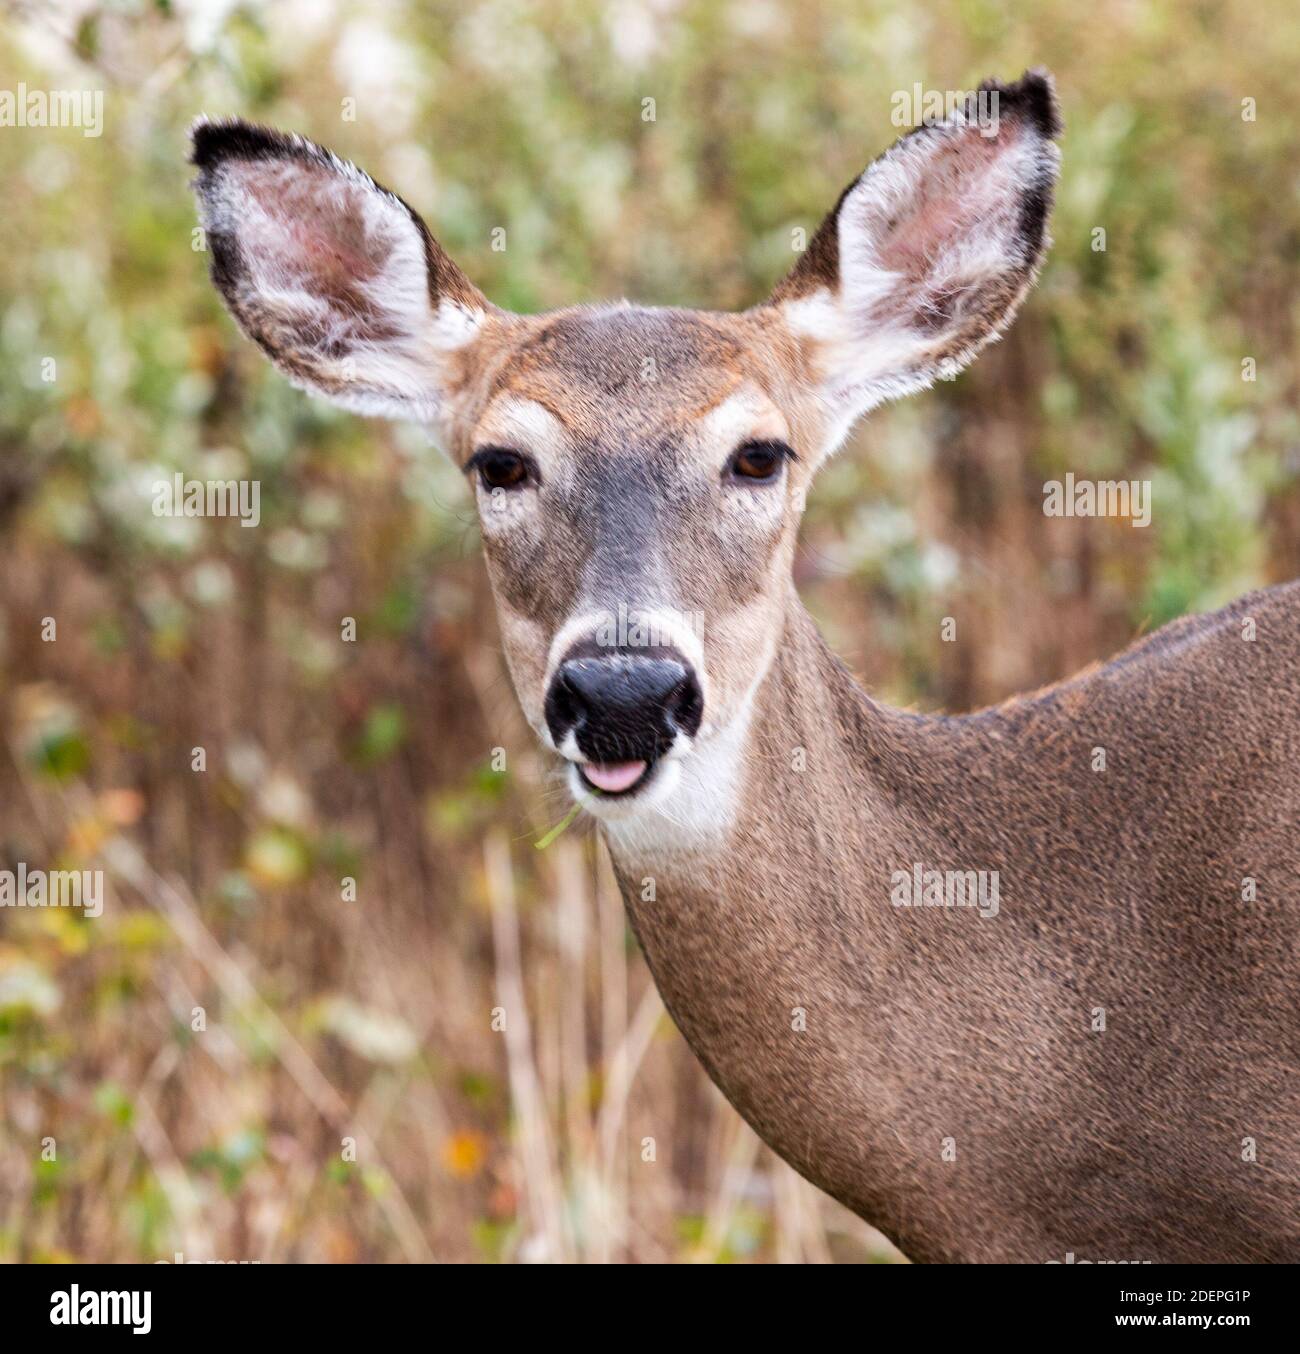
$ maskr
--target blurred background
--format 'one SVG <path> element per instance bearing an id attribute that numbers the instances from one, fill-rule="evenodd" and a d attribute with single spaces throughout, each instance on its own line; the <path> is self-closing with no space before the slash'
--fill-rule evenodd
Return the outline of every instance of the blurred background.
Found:
<path id="1" fill-rule="evenodd" d="M 109 901 L 98 920 L 67 909 L 0 909 L 0 1259 L 406 1260 L 875 1261 L 898 1259 L 887 1243 L 767 1154 L 710 1085 L 657 1002 L 597 843 L 579 823 L 538 851 L 568 806 L 536 755 L 503 671 L 470 499 L 459 477 L 417 430 L 337 413 L 290 388 L 236 332 L 211 290 L 187 184 L 186 129 L 196 113 L 242 114 L 325 141 L 404 194 L 493 301 L 523 311 L 624 294 L 645 302 L 735 308 L 761 300 L 847 182 L 895 137 L 896 91 L 961 89 L 1041 63 L 1055 71 L 1067 126 L 1053 253 L 1010 336 L 955 382 L 873 415 L 822 477 L 809 507 L 797 568 L 803 595 L 843 656 L 878 697 L 926 709 L 965 710 L 1070 673 L 1172 617 L 1300 573 L 1300 423 L 1296 420 L 1300 141 L 1294 109 L 1300 14 L 1283 0 L 1096 0 L 1084 10 L 1066 0 L 800 0 L 404 3 L 10 3 L 0 26 L 0 88 L 103 90 L 103 129 L 0 127 L 0 866 L 104 870 Z M 1065 475 L 1152 480 L 1153 524 L 1043 516 L 1043 483 Z M 152 484 L 175 474 L 260 481 L 261 523 L 154 517 Z"/>

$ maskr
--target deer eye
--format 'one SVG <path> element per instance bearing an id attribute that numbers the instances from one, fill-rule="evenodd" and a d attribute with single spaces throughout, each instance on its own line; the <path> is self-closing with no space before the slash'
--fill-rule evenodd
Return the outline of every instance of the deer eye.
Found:
<path id="1" fill-rule="evenodd" d="M 734 477 L 756 482 L 767 482 L 775 479 L 786 459 L 794 456 L 793 450 L 784 443 L 773 441 L 756 441 L 743 444 L 734 454 L 728 468 L 728 473 Z"/>
<path id="2" fill-rule="evenodd" d="M 519 453 L 507 449 L 490 447 L 478 451 L 470 460 L 466 468 L 477 470 L 481 481 L 487 490 L 517 488 L 529 480 L 531 468 L 529 460 Z"/>

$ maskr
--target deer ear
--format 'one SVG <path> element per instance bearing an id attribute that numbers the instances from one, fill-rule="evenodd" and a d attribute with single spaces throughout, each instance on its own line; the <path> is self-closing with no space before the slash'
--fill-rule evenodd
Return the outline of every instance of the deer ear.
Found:
<path id="1" fill-rule="evenodd" d="M 794 333 L 808 343 L 817 396 L 831 417 L 834 446 L 860 414 L 884 400 L 908 394 L 961 369 L 1009 322 L 1034 279 L 1048 243 L 1046 228 L 1060 155 L 1053 141 L 1062 129 L 1050 76 L 1035 70 L 1010 86 L 988 81 L 943 123 L 922 126 L 899 140 L 847 188 L 797 264 L 772 295 Z"/>
<path id="2" fill-rule="evenodd" d="M 443 251 L 414 210 L 355 167 L 309 141 L 236 120 L 197 123 L 192 133 L 192 162 L 199 170 L 194 186 L 211 256 L 211 278 L 239 325 L 294 383 L 360 413 L 433 421 L 437 416 L 451 352 L 471 340 L 491 307 Z"/>

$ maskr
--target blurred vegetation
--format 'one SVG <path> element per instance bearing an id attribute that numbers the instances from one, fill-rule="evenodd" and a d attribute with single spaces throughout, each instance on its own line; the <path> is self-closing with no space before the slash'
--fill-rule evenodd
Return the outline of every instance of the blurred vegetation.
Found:
<path id="1" fill-rule="evenodd" d="M 1056 72 L 1067 123 L 1054 250 L 1039 288 L 1010 336 L 957 381 L 873 417 L 824 475 L 809 510 L 797 572 L 805 596 L 850 664 L 888 700 L 963 709 L 1066 674 L 1173 616 L 1300 572 L 1300 429 L 1296 417 L 1300 167 L 1293 103 L 1300 17 L 1282 0 L 908 3 L 904 0 L 419 4 L 114 2 L 9 5 L 0 35 L 0 87 L 104 89 L 104 131 L 0 129 L 0 863 L 106 869 L 110 901 L 97 921 L 66 911 L 0 911 L 0 1259 L 452 1259 L 874 1259 L 889 1248 L 769 1157 L 712 1090 L 658 1006 L 597 849 L 578 827 L 540 853 L 531 844 L 565 812 L 564 794 L 545 779 L 503 673 L 465 487 L 416 429 L 357 420 L 308 400 L 271 371 L 222 314 L 195 243 L 185 132 L 194 115 L 235 113 L 305 132 L 357 161 L 411 200 L 489 297 L 523 311 L 622 294 L 653 303 L 737 307 L 759 300 L 791 263 L 791 240 L 891 138 L 895 89 L 961 89 L 1041 63 Z M 1153 480 L 1154 524 L 1042 517 L 1042 483 L 1063 473 Z M 262 524 L 153 517 L 150 485 L 174 474 L 260 480 Z"/>

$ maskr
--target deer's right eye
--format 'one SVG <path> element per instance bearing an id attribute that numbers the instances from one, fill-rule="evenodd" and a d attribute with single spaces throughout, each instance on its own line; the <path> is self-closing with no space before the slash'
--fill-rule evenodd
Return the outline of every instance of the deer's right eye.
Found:
<path id="1" fill-rule="evenodd" d="M 477 469 L 481 481 L 487 491 L 521 487 L 530 477 L 530 462 L 518 452 L 500 448 L 487 448 L 478 452 L 472 457 L 468 468 Z"/>

